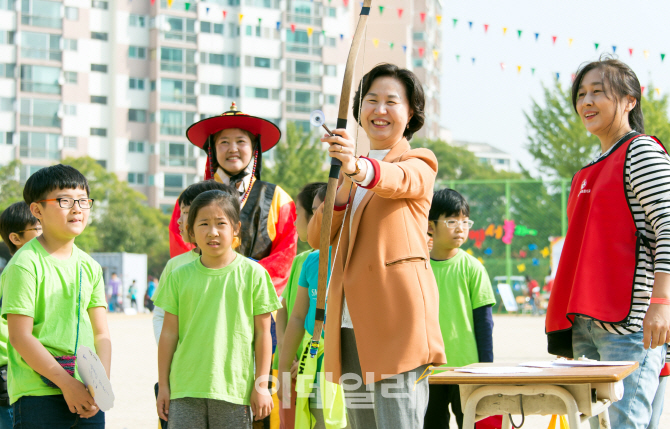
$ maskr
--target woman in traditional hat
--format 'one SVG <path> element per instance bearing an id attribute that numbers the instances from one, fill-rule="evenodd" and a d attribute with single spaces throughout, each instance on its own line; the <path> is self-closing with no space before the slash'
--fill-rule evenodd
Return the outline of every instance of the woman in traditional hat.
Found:
<path id="1" fill-rule="evenodd" d="M 281 187 L 261 180 L 262 154 L 276 145 L 282 135 L 277 126 L 267 120 L 238 112 L 234 102 L 230 110 L 218 116 L 199 121 L 189 127 L 186 134 L 191 143 L 206 151 L 208 157 L 205 178 L 232 185 L 240 192 L 242 230 L 240 236 L 240 243 L 236 250 L 240 254 L 255 259 L 269 272 L 278 295 L 284 289 L 297 248 L 296 211 L 294 201 Z M 178 204 L 174 210 L 170 224 L 170 252 L 172 257 L 190 250 L 194 246 L 182 240 L 177 222 L 181 213 Z"/>

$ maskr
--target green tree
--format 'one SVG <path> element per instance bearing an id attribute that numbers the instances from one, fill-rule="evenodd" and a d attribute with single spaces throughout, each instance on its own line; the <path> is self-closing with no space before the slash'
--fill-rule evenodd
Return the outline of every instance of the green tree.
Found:
<path id="1" fill-rule="evenodd" d="M 8 206 L 16 202 L 23 200 L 23 187 L 16 179 L 16 173 L 21 165 L 20 161 L 15 160 L 0 168 L 0 212 L 4 211 Z"/>
<path id="2" fill-rule="evenodd" d="M 288 122 L 286 136 L 271 152 L 274 162 L 263 170 L 263 179 L 271 183 L 277 184 L 290 195 L 295 198 L 302 187 L 308 183 L 315 182 L 326 182 L 328 174 L 326 168 L 326 152 L 318 137 L 311 133 L 307 133 L 297 127 L 294 122 Z"/>
<path id="3" fill-rule="evenodd" d="M 570 178 L 580 169 L 591 161 L 600 151 L 600 143 L 597 137 L 589 134 L 573 108 L 569 89 L 564 89 L 559 83 L 552 89 L 544 87 L 544 106 L 534 100 L 530 113 L 524 113 L 527 121 L 529 143 L 527 148 L 530 153 L 539 163 L 541 172 L 552 177 Z M 668 119 L 668 94 L 659 97 L 652 85 L 645 92 L 642 99 L 642 108 L 645 119 L 645 132 L 656 136 L 663 142 L 670 142 L 670 123 Z"/>

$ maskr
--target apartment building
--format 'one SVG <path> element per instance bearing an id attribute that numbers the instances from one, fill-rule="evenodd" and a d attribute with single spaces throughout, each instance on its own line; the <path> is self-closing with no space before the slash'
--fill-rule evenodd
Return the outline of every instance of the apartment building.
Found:
<path id="1" fill-rule="evenodd" d="M 181 189 L 203 177 L 205 156 L 185 139 L 185 130 L 193 121 L 223 113 L 234 100 L 242 111 L 270 119 L 284 129 L 288 120 L 308 129 L 310 112 L 319 108 L 335 123 L 346 59 L 360 9 L 358 2 L 293 0 L 211 0 L 207 1 L 161 0 L 63 0 L 0 0 L 0 166 L 18 158 L 23 165 L 17 174 L 22 181 L 38 169 L 69 156 L 90 156 L 148 197 L 148 205 L 170 211 Z M 439 28 L 433 17 L 442 10 L 437 0 L 419 0 L 413 3 L 399 1 L 388 4 L 386 13 L 373 8 L 365 46 L 358 61 L 358 77 L 382 60 L 414 69 L 425 84 L 428 99 L 425 135 L 433 138 L 439 135 L 439 61 L 424 52 L 438 51 L 441 43 Z M 382 37 L 395 42 L 395 51 L 383 50 L 373 39 Z M 394 11 L 405 3 L 403 14 Z"/>

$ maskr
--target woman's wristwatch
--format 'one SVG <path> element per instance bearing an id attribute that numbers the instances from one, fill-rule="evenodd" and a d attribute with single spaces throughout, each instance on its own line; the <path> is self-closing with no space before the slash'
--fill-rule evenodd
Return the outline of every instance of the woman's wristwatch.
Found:
<path id="1" fill-rule="evenodd" d="M 355 167 L 356 168 L 354 172 L 350 174 L 348 173 L 343 173 L 345 174 L 352 179 L 361 172 L 361 167 L 360 169 L 358 162 L 359 164 L 360 158 L 356 156 Z"/>

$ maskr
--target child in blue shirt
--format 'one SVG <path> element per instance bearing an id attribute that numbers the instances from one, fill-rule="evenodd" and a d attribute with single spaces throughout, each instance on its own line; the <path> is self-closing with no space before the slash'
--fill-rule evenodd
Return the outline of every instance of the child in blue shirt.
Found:
<path id="1" fill-rule="evenodd" d="M 429 215 L 428 233 L 433 239 L 430 263 L 435 276 L 439 294 L 439 318 L 447 359 L 447 364 L 452 367 L 465 366 L 473 363 L 493 361 L 492 336 L 493 321 L 491 308 L 495 300 L 489 277 L 483 265 L 476 259 L 460 249 L 467 239 L 469 230 L 474 222 L 469 219 L 469 205 L 462 195 L 452 189 L 443 189 L 434 194 Z M 429 402 L 424 422 L 424 429 L 448 429 L 450 416 L 448 405 L 450 403 L 459 428 L 463 427 L 463 414 L 461 408 L 459 389 L 457 385 L 429 385 Z"/>

